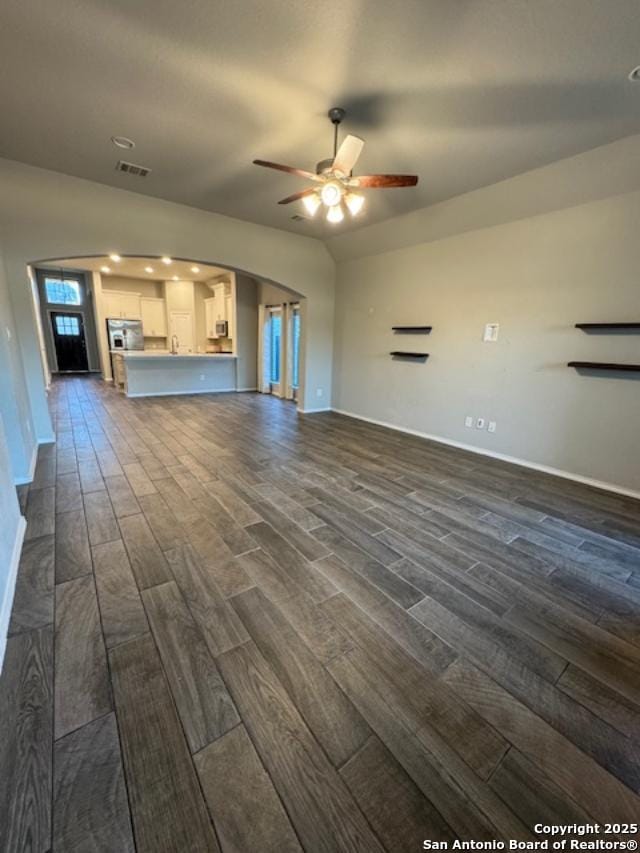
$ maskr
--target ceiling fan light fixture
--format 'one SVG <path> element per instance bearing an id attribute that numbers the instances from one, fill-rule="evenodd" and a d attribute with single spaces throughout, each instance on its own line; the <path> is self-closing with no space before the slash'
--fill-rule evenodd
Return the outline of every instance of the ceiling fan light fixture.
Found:
<path id="1" fill-rule="evenodd" d="M 365 196 L 355 193 L 348 193 L 345 197 L 345 201 L 351 215 L 356 216 L 360 213 L 363 208 L 365 201 Z"/>
<path id="2" fill-rule="evenodd" d="M 304 196 L 302 200 L 305 207 L 310 216 L 314 217 L 322 203 L 321 199 L 317 193 L 314 193 L 310 195 Z"/>
<path id="3" fill-rule="evenodd" d="M 330 222 L 333 224 L 337 224 L 343 221 L 344 215 L 341 204 L 339 203 L 330 207 L 329 207 L 326 218 L 328 222 Z"/>
<path id="4" fill-rule="evenodd" d="M 331 208 L 339 204 L 342 198 L 343 190 L 342 186 L 336 181 L 330 181 L 325 183 L 320 192 L 321 200 L 326 206 Z"/>

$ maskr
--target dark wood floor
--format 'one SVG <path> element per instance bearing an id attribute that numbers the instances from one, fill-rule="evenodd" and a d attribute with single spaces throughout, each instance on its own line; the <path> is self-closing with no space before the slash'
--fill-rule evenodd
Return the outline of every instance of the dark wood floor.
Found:
<path id="1" fill-rule="evenodd" d="M 424 839 L 531 839 L 535 823 L 634 822 L 640 815 L 640 503 L 330 414 L 299 417 L 289 403 L 251 394 L 128 400 L 94 380 L 69 379 L 54 383 L 52 399 L 58 442 L 41 449 L 34 484 L 22 493 L 28 524 L 0 692 L 0 851 L 235 851 L 418 851 Z"/>

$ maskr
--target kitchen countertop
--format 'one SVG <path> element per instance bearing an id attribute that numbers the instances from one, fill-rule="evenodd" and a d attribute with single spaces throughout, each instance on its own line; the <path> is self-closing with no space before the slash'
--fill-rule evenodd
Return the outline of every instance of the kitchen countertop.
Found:
<path id="1" fill-rule="evenodd" d="M 169 358 L 173 360 L 198 358 L 199 359 L 236 359 L 237 355 L 225 352 L 219 353 L 191 353 L 173 354 L 169 351 L 157 350 L 126 350 L 118 349 L 110 351 L 114 355 L 121 356 L 126 359 Z"/>

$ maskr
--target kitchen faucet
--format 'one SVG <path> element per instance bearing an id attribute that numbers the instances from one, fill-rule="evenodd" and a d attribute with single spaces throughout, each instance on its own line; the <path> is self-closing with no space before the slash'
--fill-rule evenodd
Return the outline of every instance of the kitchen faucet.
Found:
<path id="1" fill-rule="evenodd" d="M 177 355 L 178 354 L 179 344 L 178 335 L 174 334 L 171 339 L 171 354 Z"/>

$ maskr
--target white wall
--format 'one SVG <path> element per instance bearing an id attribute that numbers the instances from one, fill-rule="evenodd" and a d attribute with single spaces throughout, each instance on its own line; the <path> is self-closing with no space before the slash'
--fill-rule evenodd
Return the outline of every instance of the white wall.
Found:
<path id="1" fill-rule="evenodd" d="M 168 255 L 230 268 L 282 284 L 306 296 L 309 301 L 304 369 L 304 395 L 316 402 L 316 388 L 322 388 L 325 400 L 331 399 L 335 264 L 325 247 L 319 241 L 70 177 L 7 160 L 0 160 L 0 231 L 3 235 L 7 273 L 11 292 L 32 413 L 37 436 L 45 440 L 52 437 L 26 267 L 29 262 L 51 258 L 103 254 L 116 250 L 123 254 Z"/>
<path id="2" fill-rule="evenodd" d="M 334 393 L 334 408 L 554 468 L 640 492 L 640 377 L 584 376 L 565 366 L 569 359 L 640 363 L 640 335 L 593 336 L 572 328 L 576 322 L 640 320 L 640 239 L 640 192 L 634 192 L 389 251 L 342 261 L 338 267 Z M 388 352 L 394 349 L 424 349 L 431 354 L 426 364 L 393 361 Z M 392 336 L 392 324 L 430 324 L 435 328 L 429 337 Z M 497 433 L 464 428 L 467 414 L 497 421 Z M 500 340 L 494 344 L 482 343 L 483 325 L 488 322 L 500 322 Z"/>
<path id="3" fill-rule="evenodd" d="M 36 445 L 35 432 L 29 406 L 29 400 L 13 309 L 2 254 L 0 254 L 0 415 L 4 422 L 9 456 L 14 480 L 24 482 L 29 480 L 35 463 Z M 44 376 L 39 359 L 39 343 L 36 330 L 35 335 L 35 345 L 38 356 L 37 362 L 40 380 L 44 386 Z M 25 270 L 24 283 L 29 298 L 31 285 Z"/>
<path id="4" fill-rule="evenodd" d="M 0 672 L 2 667 L 11 610 L 19 561 L 19 556 L 26 524 L 20 513 L 6 441 L 2 418 L 0 416 L 0 517 L 3 521 L 0 525 Z"/>
<path id="5" fill-rule="evenodd" d="M 259 282 L 258 289 L 258 303 L 262 305 L 275 305 L 297 301 L 299 297 L 298 293 L 292 292 L 285 290 L 267 282 Z"/>
<path id="6" fill-rule="evenodd" d="M 14 482 L 30 476 L 35 459 L 36 447 L 21 359 L 16 333 L 11 302 L 9 296 L 2 255 L 0 255 L 0 671 L 2 666 L 20 552 L 25 526 L 25 522 L 20 513 Z M 11 444 L 6 437 L 7 425 L 11 432 Z"/>

